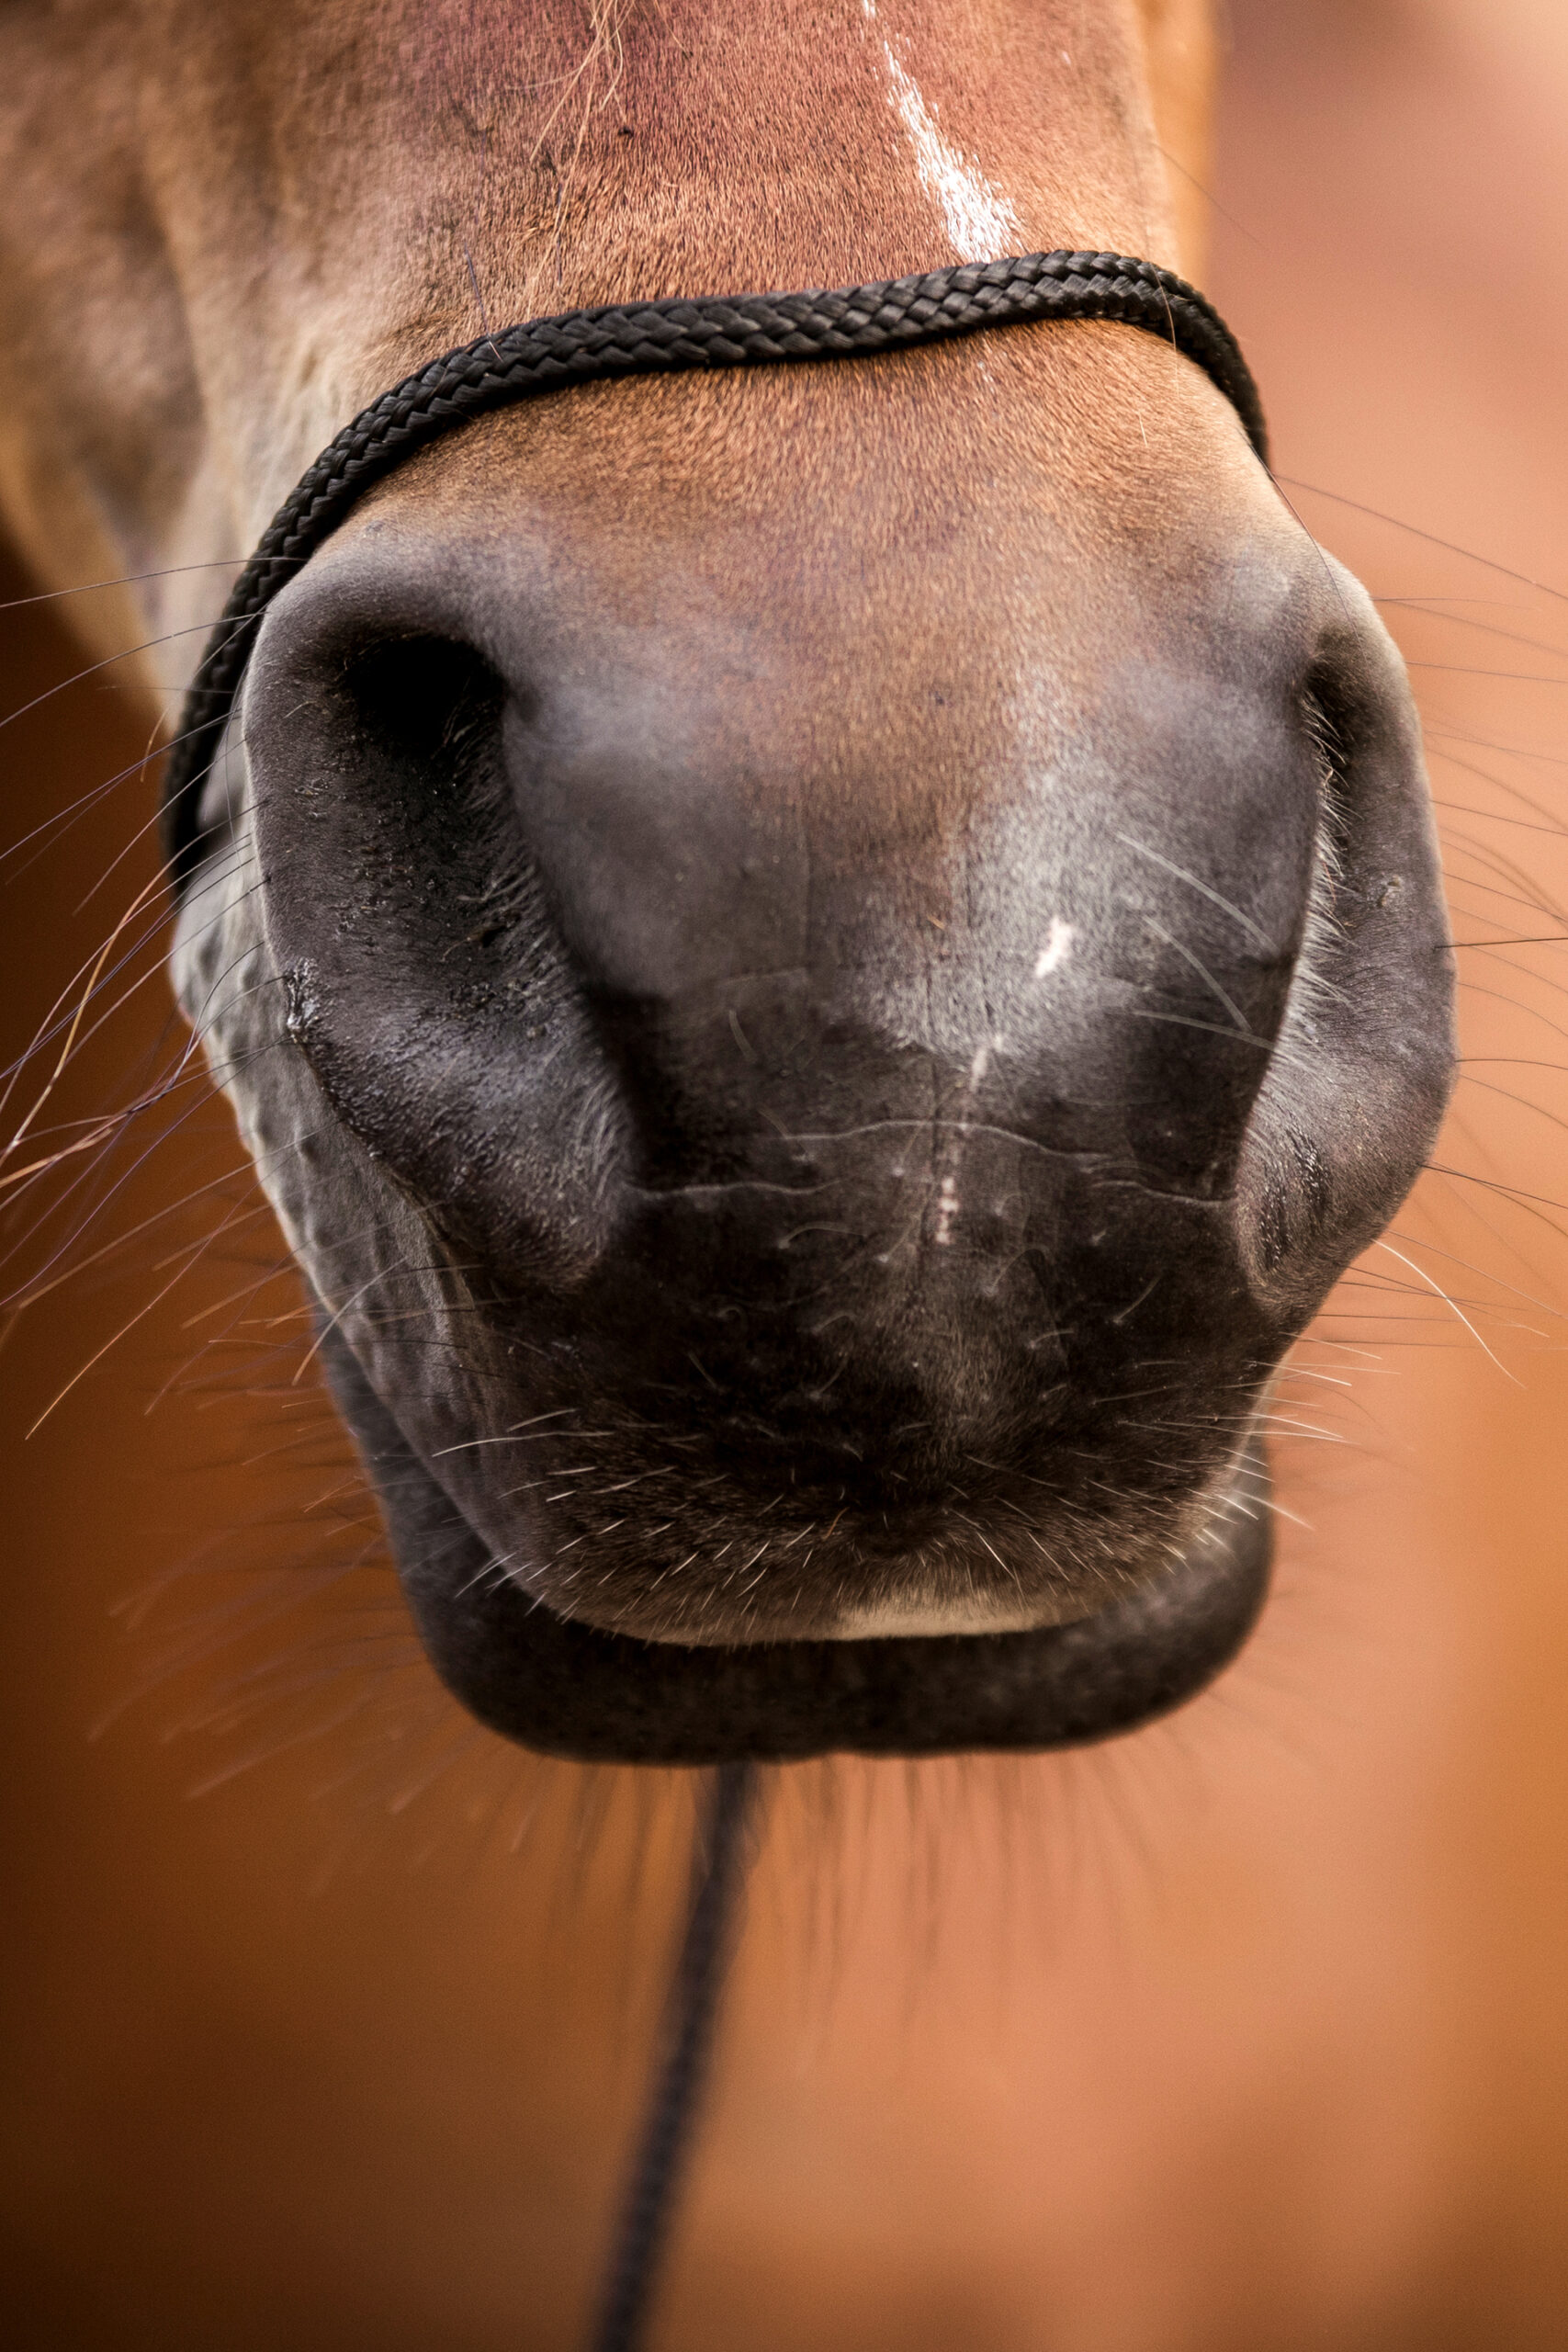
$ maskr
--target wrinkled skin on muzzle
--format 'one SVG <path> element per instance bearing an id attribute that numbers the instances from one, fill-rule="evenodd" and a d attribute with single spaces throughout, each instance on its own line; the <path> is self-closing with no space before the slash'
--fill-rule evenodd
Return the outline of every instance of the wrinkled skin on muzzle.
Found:
<path id="1" fill-rule="evenodd" d="M 205 809 L 212 846 L 182 917 L 181 987 L 321 1306 L 324 1360 L 383 1496 L 410 1598 L 436 1665 L 486 1722 L 560 1753 L 660 1760 L 1047 1744 L 1125 1728 L 1188 1695 L 1235 1649 L 1262 1598 L 1269 1522 L 1256 1419 L 1274 1368 L 1336 1278 L 1391 1216 L 1426 1156 L 1449 1086 L 1450 979 L 1417 732 L 1403 672 L 1362 592 L 1301 536 L 1206 386 L 1185 439 L 1128 424 L 1094 492 L 1072 460 L 1073 401 L 1021 378 L 1004 449 L 976 423 L 918 437 L 914 423 L 1010 375 L 1009 356 L 972 345 L 789 383 L 620 386 L 478 426 L 379 489 L 276 602 Z M 1107 367 L 1159 392 L 1170 363 L 1124 330 L 1063 330 L 1068 393 Z M 608 401 L 635 408 L 642 471 L 595 453 Z M 777 465 L 726 468 L 725 449 L 774 435 Z"/>

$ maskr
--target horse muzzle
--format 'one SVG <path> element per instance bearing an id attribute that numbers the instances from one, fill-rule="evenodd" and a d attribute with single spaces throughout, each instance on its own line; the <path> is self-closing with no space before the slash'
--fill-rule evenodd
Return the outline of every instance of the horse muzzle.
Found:
<path id="1" fill-rule="evenodd" d="M 1079 576 L 1070 547 L 999 595 L 931 549 L 919 587 L 845 572 L 840 533 L 807 547 L 784 529 L 721 582 L 624 531 L 574 529 L 524 501 L 510 529 L 424 526 L 390 498 L 370 501 L 278 600 L 258 642 L 243 708 L 260 904 L 290 1083 L 307 1086 L 340 1183 L 295 1206 L 290 1226 L 330 1321 L 333 1379 L 380 1484 L 416 1613 L 436 1664 L 484 1719 L 546 1747 L 692 1760 L 721 1754 L 1053 1743 L 1142 1721 L 1208 1677 L 1252 1622 L 1269 1550 L 1255 1419 L 1279 1359 L 1347 1263 L 1392 1215 L 1428 1149 L 1450 1071 L 1450 972 L 1416 725 L 1397 661 L 1360 592 L 1313 550 L 1172 551 L 1167 582 Z"/>

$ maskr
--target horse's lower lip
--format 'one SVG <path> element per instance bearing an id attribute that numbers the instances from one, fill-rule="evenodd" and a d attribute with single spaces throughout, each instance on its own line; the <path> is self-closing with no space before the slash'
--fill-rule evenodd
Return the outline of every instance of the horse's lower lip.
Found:
<path id="1" fill-rule="evenodd" d="M 1232 1659 L 1254 1625 L 1267 1589 L 1272 1544 L 1264 1454 L 1255 1439 L 1241 1457 L 1230 1492 L 1180 1562 L 1088 1619 L 1031 1632 L 694 1646 L 632 1638 L 558 1617 L 509 1582 L 487 1576 L 488 1550 L 412 1452 L 336 1334 L 324 1349 L 333 1385 L 384 1500 L 406 1594 L 433 1664 L 465 1706 L 491 1728 L 535 1750 L 588 1762 L 698 1767 L 744 1758 L 784 1762 L 842 1751 L 887 1758 L 1081 1745 L 1137 1728 L 1193 1697 Z"/>

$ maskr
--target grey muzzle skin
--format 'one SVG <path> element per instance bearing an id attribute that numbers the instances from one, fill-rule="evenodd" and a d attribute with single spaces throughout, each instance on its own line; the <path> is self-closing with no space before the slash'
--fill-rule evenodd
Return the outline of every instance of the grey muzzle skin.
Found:
<path id="1" fill-rule="evenodd" d="M 1058 1746 L 1129 1729 L 1190 1697 L 1235 1653 L 1258 1614 L 1270 1556 L 1266 1479 L 1253 1423 L 1275 1366 L 1341 1271 L 1393 1213 L 1430 1147 L 1451 1070 L 1450 965 L 1413 710 L 1387 641 L 1345 612 L 1353 584 L 1213 657 L 1201 684 L 1154 662 L 1100 702 L 1051 774 L 1021 775 L 964 832 L 958 889 L 951 839 L 852 854 L 789 747 L 746 787 L 725 752 L 662 745 L 649 715 L 604 732 L 604 678 L 575 702 L 553 586 L 496 597 L 457 549 L 412 587 L 406 548 L 369 539 L 328 550 L 276 608 L 254 666 L 245 710 L 265 937 L 305 1159 L 354 1168 L 292 1218 L 329 1314 L 323 1360 L 383 1501 L 409 1600 L 435 1667 L 478 1717 L 529 1747 L 587 1759 L 670 1763 Z M 400 1290 L 387 1238 L 353 1253 L 387 1196 L 430 1261 Z"/>
<path id="2" fill-rule="evenodd" d="M 482 1724 L 533 1750 L 583 1762 L 694 1767 L 748 1759 L 783 1764 L 839 1752 L 885 1758 L 1004 1750 L 1037 1751 L 1091 1743 L 1149 1723 L 1194 1697 L 1234 1657 L 1253 1627 L 1267 1594 L 1271 1551 L 1268 1476 L 1260 1445 L 1245 1450 L 1221 1509 L 1179 1562 L 1082 1621 L 1025 1633 L 701 1645 L 637 1640 L 560 1616 L 491 1572 L 491 1552 L 414 1453 L 344 1341 L 329 1329 L 321 1349 L 330 1385 L 381 1497 L 408 1602 L 428 1655 L 449 1689 Z"/>

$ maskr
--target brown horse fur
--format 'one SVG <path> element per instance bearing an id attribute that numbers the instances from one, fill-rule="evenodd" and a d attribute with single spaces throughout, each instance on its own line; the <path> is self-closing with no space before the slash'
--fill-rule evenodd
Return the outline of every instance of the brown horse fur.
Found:
<path id="1" fill-rule="evenodd" d="M 0 128 L 10 180 L 0 232 L 0 304 L 14 369 L 0 439 L 0 490 L 8 526 L 46 582 L 136 582 L 72 615 L 100 654 L 130 657 L 153 709 L 184 686 L 228 564 L 246 552 L 284 492 L 343 420 L 411 366 L 485 327 L 595 300 L 869 279 L 954 259 L 936 203 L 914 173 L 877 50 L 890 33 L 945 130 L 1020 207 L 1024 245 L 1126 249 L 1200 277 L 1213 44 L 1207 0 L 896 9 L 870 24 L 860 6 L 647 6 L 546 0 L 525 10 L 434 1 L 209 9 L 152 0 L 22 0 L 7 11 Z M 769 402 L 795 392 L 773 382 L 750 393 L 764 447 Z M 635 460 L 636 398 L 612 426 Z M 139 579 L 163 567 L 205 564 L 214 572 Z"/>

